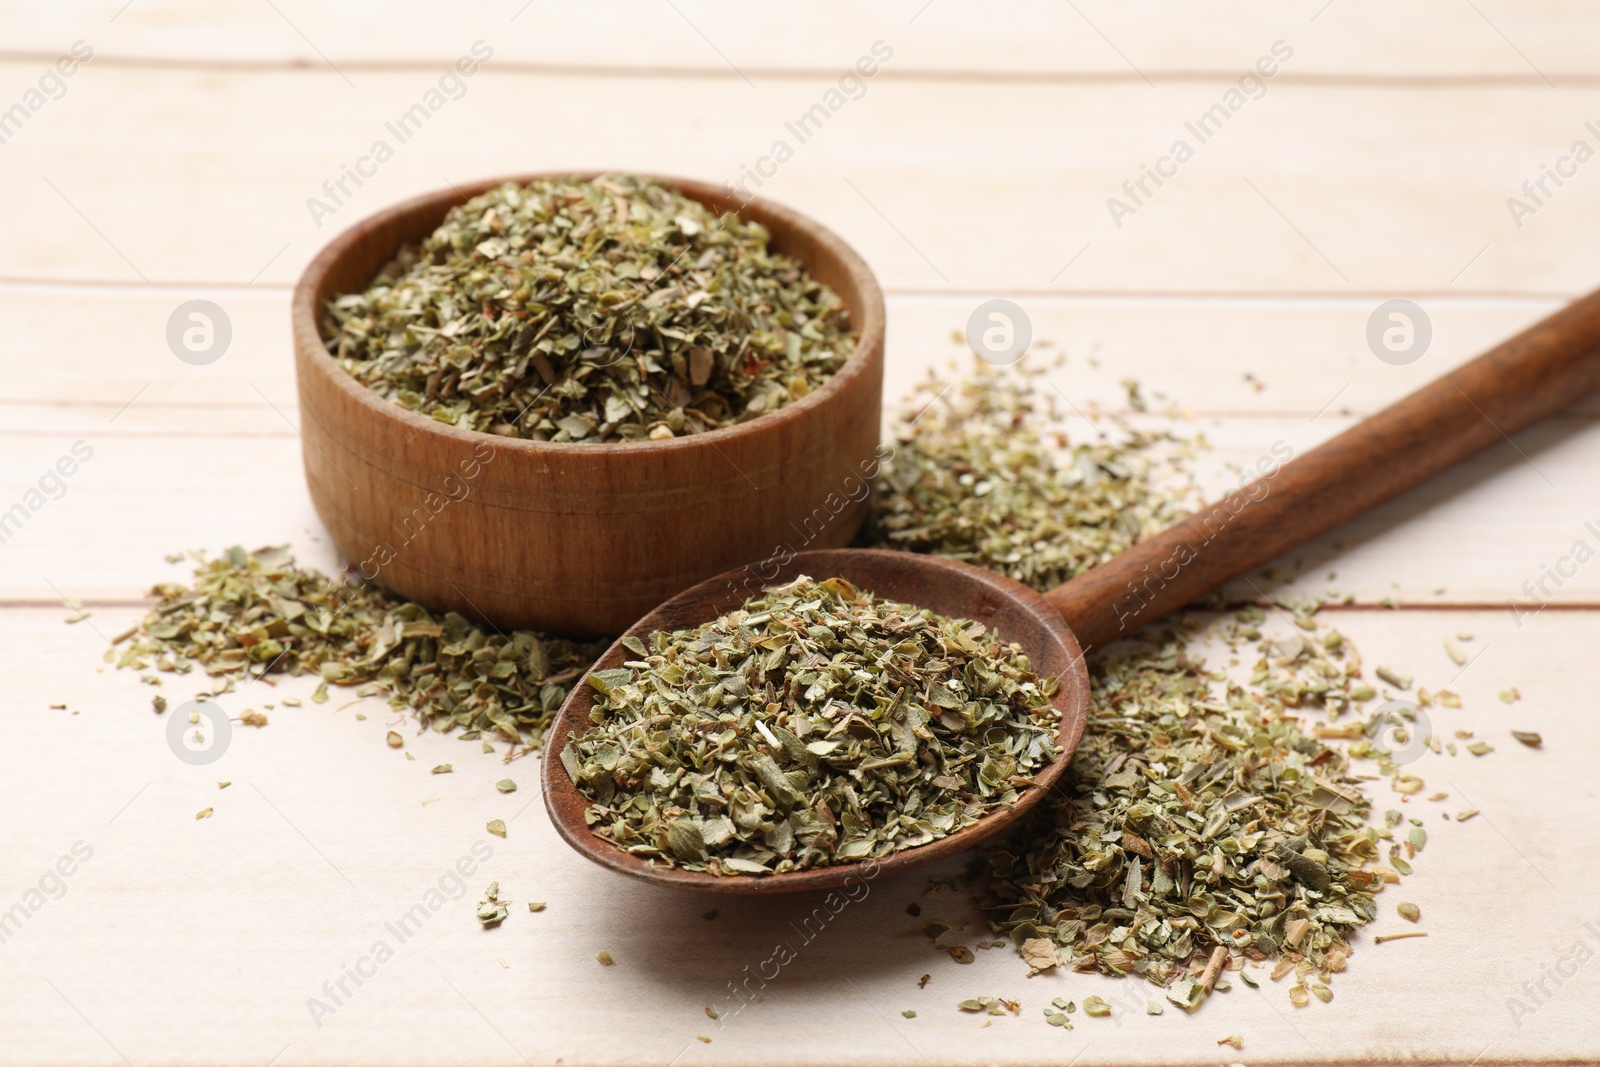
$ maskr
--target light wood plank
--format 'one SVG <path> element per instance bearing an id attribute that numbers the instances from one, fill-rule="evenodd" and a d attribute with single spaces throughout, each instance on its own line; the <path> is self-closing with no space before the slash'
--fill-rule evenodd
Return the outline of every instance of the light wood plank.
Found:
<path id="1" fill-rule="evenodd" d="M 1600 173 L 1583 170 L 1518 230 L 1505 204 L 1523 181 L 1566 152 L 1600 110 L 1600 89 L 1400 89 L 1278 84 L 1237 114 L 1137 212 L 1114 223 L 1106 202 L 1187 134 L 1184 125 L 1221 99 L 1216 84 L 1044 85 L 1026 91 L 1002 84 L 874 83 L 804 145 L 784 125 L 818 101 L 825 86 L 803 80 L 756 84 L 700 77 L 630 81 L 517 74 L 485 68 L 363 185 L 330 217 L 313 218 L 307 202 L 389 133 L 384 126 L 427 93 L 433 80 L 414 72 L 367 72 L 354 90 L 332 72 L 153 71 L 90 65 L 8 142 L 0 184 L 15 223 L 0 255 L 0 276 L 54 280 L 288 282 L 335 230 L 403 196 L 467 177 L 552 167 L 610 165 L 731 180 L 786 138 L 797 151 L 762 190 L 827 222 L 860 249 L 889 288 L 927 290 L 1395 294 L 1475 292 L 1576 295 L 1594 283 L 1585 236 L 1600 216 Z M 37 72 L 30 63 L 0 63 L 0 101 L 20 94 Z M 1348 122 L 1350 114 L 1385 115 L 1383 122 Z"/>
<path id="2" fill-rule="evenodd" d="M 5 507 L 39 504 L 11 533 L 0 556 L 0 589 L 7 599 L 37 601 L 72 596 L 92 600 L 127 600 L 167 573 L 159 558 L 174 550 L 288 542 L 325 570 L 333 562 L 304 491 L 298 435 L 288 428 L 250 437 L 196 429 L 175 433 L 137 433 L 109 427 L 101 430 L 32 430 L 9 436 L 0 467 Z M 1593 553 L 1600 540 L 1585 524 L 1600 521 L 1600 489 L 1592 476 L 1600 434 L 1592 420 L 1565 420 L 1532 430 L 1395 502 L 1309 546 L 1279 566 L 1297 594 L 1348 594 L 1372 604 L 1385 598 L 1428 604 L 1507 604 L 1512 597 L 1526 599 L 1523 582 L 1537 581 L 1582 539 Z M 1281 440 L 1300 452 L 1353 422 L 1350 418 L 1328 415 L 1313 423 L 1302 417 L 1204 418 L 1195 422 L 1214 448 L 1197 463 L 1207 495 L 1216 496 L 1236 483 L 1232 471 L 1253 465 Z M 1580 567 L 1535 599 L 1563 603 L 1600 603 L 1600 569 Z M 59 489 L 47 472 L 79 440 L 94 453 Z M 1257 586 L 1235 590 L 1246 597 L 1278 591 L 1278 584 L 1256 577 Z M 1067 432 L 1082 439 L 1095 432 L 1084 420 L 1071 419 Z M 27 495 L 44 478 L 44 497 Z"/>
<path id="3" fill-rule="evenodd" d="M 1600 1056 L 1600 1033 L 1588 1021 L 1600 978 L 1582 967 L 1530 1016 L 1514 1019 L 1507 1004 L 1600 920 L 1588 858 L 1600 842 L 1584 811 L 1600 729 L 1590 711 L 1587 652 L 1600 638 L 1600 615 L 1559 614 L 1519 632 L 1501 614 L 1357 612 L 1336 619 L 1368 656 L 1464 696 L 1461 710 L 1433 709 L 1434 731 L 1471 730 L 1496 747 L 1489 757 L 1426 755 L 1411 768 L 1448 801 L 1407 800 L 1375 784 L 1376 803 L 1424 820 L 1430 839 L 1413 880 L 1383 893 L 1380 921 L 1362 936 L 1332 1003 L 1294 1012 L 1280 983 L 1219 994 L 1195 1017 L 1143 1014 L 1150 987 L 1092 976 L 1054 973 L 1029 980 L 1009 950 L 988 950 L 963 967 L 932 947 L 906 905 L 951 922 L 970 944 L 986 932 L 964 893 L 932 891 L 921 877 L 881 883 L 806 934 L 818 898 L 712 902 L 634 884 L 587 864 L 558 840 L 540 810 L 532 759 L 504 767 L 473 744 L 402 729 L 414 762 L 383 744 L 390 717 L 377 701 L 273 709 L 262 731 L 238 729 L 221 762 L 194 768 L 172 757 L 146 687 L 130 672 L 93 672 L 102 645 L 86 626 L 62 627 L 53 611 L 0 610 L 0 642 L 31 669 L 12 679 L 0 739 L 7 772 L 0 780 L 1 903 L 8 907 L 80 840 L 93 854 L 4 946 L 8 965 L 0 973 L 0 1063 L 21 1067 L 160 1062 L 317 1064 L 668 1063 L 866 1064 L 1216 1062 L 1218 1037 L 1242 1032 L 1250 1060 L 1409 1062 L 1425 1048 L 1430 1062 L 1497 1063 Z M 405 944 L 387 929 L 480 842 L 493 853 Z M 306 1003 L 385 940 L 394 953 L 317 1026 Z M 1114 1002 L 1112 1020 L 1083 1019 L 1070 1034 L 1046 1025 L 1039 1011 L 1051 997 L 1094 993 Z M 741 1013 L 731 992 L 782 943 L 797 954 Z M 490 878 L 516 906 L 502 929 L 482 932 L 471 909 Z M 957 1000 L 981 994 L 1020 998 L 1021 1017 L 977 1018 L 955 1010 Z M 1401 898 L 1420 903 L 1428 939 L 1374 946 L 1369 935 L 1415 929 L 1392 912 Z M 231 714 L 310 691 L 304 680 L 222 698 Z M 1467 630 L 1483 656 L 1463 674 L 1443 655 L 1441 638 Z M 1515 937 L 1485 930 L 1486 906 L 1515 901 Z M 1527 750 L 1507 736 L 1509 728 L 1540 730 L 1545 749 Z M 202 680 L 170 681 L 160 689 L 176 704 Z M 482 833 L 488 818 L 512 820 L 505 842 Z M 514 796 L 496 794 L 491 782 L 508 775 L 521 786 Z M 109 631 L 133 616 L 105 611 L 94 620 Z M 1525 697 L 1508 708 L 1494 694 L 1515 684 Z M 1442 818 L 1470 807 L 1484 814 L 1460 824 Z M 448 760 L 457 772 L 431 777 L 428 767 Z M 528 915 L 525 900 L 548 900 L 547 912 Z M 603 948 L 618 960 L 611 969 L 593 962 Z"/>
<path id="4" fill-rule="evenodd" d="M 172 306 L 204 291 L 27 287 L 0 288 L 0 312 L 14 329 L 0 368 L 18 386 L 14 399 L 0 406 L 0 428 L 9 444 L 0 459 L 5 508 L 18 501 L 80 439 L 95 455 L 69 480 L 63 499 L 44 504 L 0 551 L 0 590 L 11 599 L 39 600 L 64 595 L 116 600 L 136 596 L 162 573 L 159 558 L 174 549 L 288 542 L 325 570 L 335 563 L 304 493 L 283 292 L 212 292 L 234 319 L 235 348 L 210 367 L 184 365 L 165 348 L 164 325 Z M 1435 305 L 1436 347 L 1415 365 L 1397 368 L 1376 360 L 1359 339 L 1370 308 L 1356 301 L 1203 301 L 1055 299 L 1029 302 L 1037 336 L 1068 353 L 1066 366 L 1047 375 L 1076 435 L 1093 432 L 1079 413 L 1127 411 L 1123 378 L 1142 379 L 1153 408 L 1187 408 L 1195 421 L 1175 424 L 1180 434 L 1204 433 L 1216 449 L 1196 463 L 1204 486 L 1215 495 L 1232 485 L 1231 467 L 1251 465 L 1280 438 L 1301 451 L 1460 362 L 1551 308 L 1540 302 L 1443 301 Z M 1591 398 L 1575 415 L 1536 429 L 1301 554 L 1308 564 L 1294 591 L 1426 603 L 1506 603 L 1567 554 L 1590 520 L 1600 520 L 1600 497 L 1589 474 L 1600 460 L 1594 418 L 1600 403 Z M 887 394 L 892 408 L 924 374 L 966 354 L 949 336 L 963 325 L 972 305 L 959 298 L 892 299 Z M 1535 598 L 1568 604 L 1600 602 L 1600 572 L 1583 568 Z M 1051 348 L 1040 347 L 1030 361 L 1049 368 Z M 1267 384 L 1259 393 L 1243 378 L 1247 371 Z"/>
<path id="5" fill-rule="evenodd" d="M 1265 415 L 1370 414 L 1561 307 L 1558 300 L 1438 298 L 1421 301 L 1434 337 L 1425 355 L 1407 366 L 1394 366 L 1374 358 L 1364 334 L 1378 300 L 1357 298 L 1199 299 L 1020 296 L 1035 341 L 1029 363 L 1051 366 L 1058 354 L 1067 359 L 1054 378 L 1074 404 L 1111 411 L 1128 409 L 1124 379 L 1141 381 L 1151 410 L 1171 407 L 1203 415 Z M 0 284 L 0 318 L 9 330 L 0 365 L 10 384 L 0 405 L 1 427 L 16 431 L 94 428 L 113 419 L 124 432 L 281 432 L 287 426 L 271 404 L 292 412 L 294 393 L 287 292 L 281 288 L 105 287 Z M 983 295 L 889 295 L 889 353 L 885 397 L 892 402 L 905 395 L 929 370 L 971 359 L 960 337 Z M 213 364 L 197 367 L 176 359 L 166 342 L 166 325 L 178 306 L 193 299 L 211 299 L 227 314 L 233 337 L 228 351 Z M 1579 412 L 1600 412 L 1600 398 L 1578 405 Z"/>
<path id="6" fill-rule="evenodd" d="M 84 37 L 104 56 L 204 63 L 251 62 L 356 68 L 373 63 L 441 63 L 480 35 L 507 61 L 561 68 L 658 69 L 700 72 L 735 79 L 798 71 L 830 72 L 848 66 L 873 40 L 884 39 L 897 49 L 896 75 L 987 75 L 993 77 L 1236 75 L 1275 39 L 1287 39 L 1302 51 L 1302 73 L 1409 78 L 1486 77 L 1536 83 L 1594 77 L 1593 9 L 1573 0 L 1466 5 L 1440 0 L 1395 5 L 1373 0 L 1270 2 L 1051 3 L 1047 0 L 1002 0 L 981 5 L 921 0 L 766 5 L 757 21 L 735 0 L 678 0 L 673 6 L 641 0 L 566 5 L 550 0 L 475 0 L 451 4 L 447 13 L 421 0 L 329 4 L 312 0 L 278 0 L 272 5 L 207 3 L 202 0 L 138 0 L 119 15 L 127 0 L 105 0 L 91 5 L 34 5 L 11 0 L 0 8 L 8 27 L 7 50 L 46 53 Z"/>

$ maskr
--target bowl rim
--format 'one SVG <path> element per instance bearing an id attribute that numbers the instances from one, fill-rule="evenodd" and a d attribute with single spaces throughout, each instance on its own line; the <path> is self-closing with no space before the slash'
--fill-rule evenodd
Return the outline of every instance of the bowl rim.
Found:
<path id="1" fill-rule="evenodd" d="M 546 813 L 561 838 L 585 858 L 610 871 L 656 885 L 711 894 L 756 895 L 824 890 L 902 873 L 970 851 L 1006 832 L 1057 789 L 1080 745 L 1091 714 L 1091 685 L 1084 651 L 1060 611 L 1041 594 L 1001 574 L 947 557 L 880 549 L 845 548 L 799 552 L 780 568 L 774 582 L 788 580 L 798 574 L 836 576 L 840 557 L 849 557 L 847 567 L 879 560 L 892 565 L 933 567 L 951 574 L 974 589 L 1013 601 L 1067 659 L 1051 702 L 1061 716 L 1056 736 L 1058 751 L 1054 759 L 1031 776 L 1033 781 L 1010 806 L 999 805 L 956 833 L 879 858 L 758 876 L 722 876 L 660 864 L 621 848 L 589 827 L 582 817 L 588 803 L 560 758 L 568 743 L 595 728 L 586 716 L 594 698 L 586 683 L 590 674 L 634 656 L 621 643 L 624 637 L 640 635 L 674 617 L 679 608 L 699 605 L 707 588 L 743 575 L 748 568 L 737 568 L 703 581 L 662 603 L 617 638 L 577 680 L 546 731 L 540 759 L 540 787 Z M 846 578 L 864 588 L 870 587 L 854 578 Z"/>
<path id="2" fill-rule="evenodd" d="M 291 304 L 292 339 L 297 352 L 346 398 L 414 429 L 468 446 L 483 442 L 535 457 L 657 454 L 673 450 L 716 450 L 804 418 L 858 382 L 868 372 L 884 345 L 885 313 L 882 289 L 866 261 L 835 232 L 800 211 L 761 197 L 738 198 L 724 188 L 702 180 L 624 170 L 555 169 L 474 180 L 414 195 L 363 217 L 335 236 L 304 268 L 293 290 Z M 741 423 L 668 439 L 590 443 L 540 441 L 463 428 L 405 408 L 358 382 L 328 350 L 318 325 L 322 311 L 315 298 L 331 271 L 373 232 L 402 219 L 437 212 L 440 221 L 451 208 L 502 185 L 553 179 L 588 180 L 622 174 L 663 184 L 713 209 L 727 210 L 723 202 L 736 200 L 739 217 L 767 225 L 765 220 L 744 215 L 749 209 L 811 236 L 826 257 L 831 256 L 859 292 L 861 308 L 855 346 L 839 368 L 823 384 L 799 400 Z"/>

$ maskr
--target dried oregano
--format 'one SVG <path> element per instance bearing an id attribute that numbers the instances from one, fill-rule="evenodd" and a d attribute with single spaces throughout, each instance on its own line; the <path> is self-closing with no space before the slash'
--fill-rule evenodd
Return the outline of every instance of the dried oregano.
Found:
<path id="1" fill-rule="evenodd" d="M 485 629 L 452 612 L 438 616 L 359 580 L 335 581 L 313 569 L 299 567 L 285 547 L 262 548 L 250 553 L 235 545 L 215 560 L 197 559 L 192 586 L 165 582 L 151 590 L 158 603 L 142 622 L 119 637 L 106 659 L 119 666 L 187 673 L 196 667 L 225 680 L 213 693 L 226 692 L 233 684 L 271 672 L 319 674 L 326 684 L 371 686 L 361 692 L 386 692 L 393 707 L 408 709 L 420 722 L 442 732 L 462 727 L 468 734 L 536 746 L 574 681 L 593 661 L 602 647 L 522 631 L 505 634 Z"/>
<path id="2" fill-rule="evenodd" d="M 327 307 L 324 335 L 337 360 L 361 383 L 406 408 L 467 429 L 556 442 L 596 442 L 670 437 L 730 425 L 796 401 L 824 382 L 850 355 L 855 344 L 842 300 L 792 259 L 769 250 L 769 233 L 760 224 L 713 211 L 666 186 L 625 174 L 591 180 L 545 179 L 522 186 L 510 182 L 454 208 L 431 237 L 398 253 L 365 292 L 338 296 Z"/>
<path id="3" fill-rule="evenodd" d="M 1037 384 L 1038 374 L 990 369 L 956 381 L 931 377 L 905 399 L 889 459 L 882 465 L 872 517 L 863 539 L 870 545 L 950 556 L 996 571 L 1042 592 L 1124 551 L 1139 538 L 1169 526 L 1183 516 L 1191 485 L 1185 472 L 1158 470 L 1163 459 L 1181 460 L 1183 444 L 1169 435 L 1144 433 L 1125 425 L 1113 426 L 1120 440 L 1069 441 L 1051 393 Z"/>
<path id="4" fill-rule="evenodd" d="M 1056 679 L 1037 679 L 1019 646 L 1003 644 L 981 624 L 878 598 L 837 577 L 818 581 L 802 577 L 698 628 L 624 640 L 634 657 L 624 666 L 593 673 L 595 729 L 562 749 L 563 764 L 592 804 L 585 817 L 595 831 L 628 851 L 668 865 L 726 875 L 757 875 L 875 859 L 956 833 L 999 805 L 1010 804 L 1054 755 L 1058 715 L 1050 702 Z"/>
<path id="5" fill-rule="evenodd" d="M 1349 733 L 1312 727 L 1305 719 L 1318 712 L 1334 719 L 1375 695 L 1360 679 L 1361 662 L 1352 643 L 1333 632 L 1320 634 L 1309 609 L 1295 612 L 1296 629 L 1277 639 L 1262 636 L 1263 610 L 1250 607 L 1222 628 L 1229 645 L 1256 641 L 1260 659 L 1242 682 L 1210 670 L 1189 651 L 1193 634 L 1181 625 L 1160 629 L 1122 654 L 1102 655 L 1091 663 L 1092 718 L 1057 799 L 989 859 L 991 904 L 1002 911 L 998 923 L 1025 956 L 1041 944 L 1055 946 L 1062 964 L 1114 975 L 1137 974 L 1168 988 L 1168 1000 L 1191 1011 L 1203 1001 L 1224 965 L 1277 959 L 1280 973 L 1327 977 L 1345 967 L 1351 932 L 1375 917 L 1374 893 L 1408 869 L 1393 845 L 1389 868 L 1380 864 L 1380 846 L 1395 837 L 1391 826 L 1368 825 L 1371 804 L 1345 753 L 1322 742 L 1319 736 L 1357 736 L 1359 745 L 1399 787 L 1402 773 L 1370 739 L 1384 724 L 1379 714 Z"/>

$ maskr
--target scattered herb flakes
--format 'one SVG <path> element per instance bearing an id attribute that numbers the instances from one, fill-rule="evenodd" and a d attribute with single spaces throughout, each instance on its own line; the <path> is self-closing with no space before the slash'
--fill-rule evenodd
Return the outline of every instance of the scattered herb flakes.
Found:
<path id="1" fill-rule="evenodd" d="M 769 234 L 762 225 L 712 211 L 664 185 L 625 174 L 594 179 L 542 179 L 523 186 L 510 182 L 452 209 L 432 236 L 402 249 L 364 292 L 339 296 L 328 304 L 322 332 L 336 359 L 357 381 L 403 407 L 465 429 L 557 442 L 598 442 L 670 437 L 731 425 L 795 402 L 824 383 L 853 352 L 854 340 L 842 300 L 791 258 L 769 251 Z"/>
<path id="2" fill-rule="evenodd" d="M 1019 645 L 1003 645 L 980 624 L 877 598 L 838 578 L 797 578 L 696 629 L 650 634 L 651 655 L 628 666 L 593 672 L 595 729 L 563 747 L 565 768 L 591 803 L 585 818 L 597 833 L 627 851 L 672 866 L 724 875 L 758 875 L 874 859 L 949 836 L 1015 799 L 1055 754 L 1055 679 L 1037 679 Z"/>
<path id="3" fill-rule="evenodd" d="M 606 967 L 614 965 L 614 959 L 608 951 L 602 950 L 596 954 L 596 959 L 599 964 Z"/>
<path id="4" fill-rule="evenodd" d="M 430 773 L 437 775 L 453 773 L 453 767 L 450 763 L 437 764 L 432 768 Z"/>
<path id="5" fill-rule="evenodd" d="M 1085 998 L 1083 1002 L 1083 1010 L 1087 1015 L 1095 1017 L 1106 1017 L 1111 1015 L 1111 1005 L 1102 998 L 1096 995 L 1092 995 Z"/>
<path id="6" fill-rule="evenodd" d="M 537 913 L 546 910 L 547 906 L 547 902 L 541 901 L 530 901 L 527 906 L 530 913 Z"/>
<path id="7" fill-rule="evenodd" d="M 961 964 L 972 964 L 975 960 L 975 955 L 973 951 L 965 946 L 951 946 L 947 948 L 949 954 L 956 963 Z"/>
<path id="8" fill-rule="evenodd" d="M 505 821 L 500 819 L 492 819 L 486 825 L 486 831 L 491 834 L 504 838 L 507 834 Z"/>
<path id="9" fill-rule="evenodd" d="M 1165 1006 L 1160 1000 L 1154 999 L 1147 999 L 1145 1010 L 1147 1015 L 1159 1016 L 1164 1014 Z"/>
<path id="10" fill-rule="evenodd" d="M 167 583 L 154 587 L 157 606 L 106 655 L 120 667 L 187 673 L 197 668 L 224 680 L 221 691 L 269 672 L 322 675 L 311 701 L 325 704 L 329 685 L 376 686 L 375 692 L 387 692 L 390 704 L 437 731 L 479 730 L 502 741 L 537 746 L 571 684 L 602 650 L 599 644 L 580 644 L 523 630 L 506 635 L 482 628 L 453 612 L 436 619 L 429 611 L 355 579 L 337 580 L 297 565 L 285 547 L 265 548 L 250 552 L 235 546 L 213 561 L 198 557 L 191 586 Z"/>
<path id="11" fill-rule="evenodd" d="M 1538 748 L 1542 747 L 1542 736 L 1537 732 L 1527 731 L 1511 730 L 1511 735 L 1515 739 L 1527 747 Z"/>
<path id="12" fill-rule="evenodd" d="M 1384 682 L 1400 690 L 1410 690 L 1413 680 L 1411 676 L 1402 674 L 1387 666 L 1377 666 L 1374 671 L 1375 675 Z"/>
<path id="13" fill-rule="evenodd" d="M 1504 703 L 1511 704 L 1521 699 L 1520 691 L 1517 688 L 1513 687 L 1499 693 L 1499 699 Z"/>
<path id="14" fill-rule="evenodd" d="M 490 883 L 484 893 L 485 899 L 477 904 L 477 918 L 485 928 L 499 925 L 509 914 L 507 902 L 499 899 L 499 885 L 497 881 Z"/>
<path id="15" fill-rule="evenodd" d="M 247 709 L 240 715 L 239 720 L 242 725 L 258 728 L 267 726 L 270 718 L 263 712 L 259 712 L 252 709 Z"/>
<path id="16" fill-rule="evenodd" d="M 1024 941 L 1021 950 L 1024 961 L 1029 967 L 1030 974 L 1042 972 L 1056 967 L 1059 962 L 1055 943 L 1048 938 L 1032 938 Z"/>
<path id="17" fill-rule="evenodd" d="M 1444 646 L 1448 656 L 1457 666 L 1464 666 L 1468 663 L 1468 658 L 1464 651 L 1452 640 L 1447 638 L 1444 642 Z"/>
<path id="18" fill-rule="evenodd" d="M 1019 370 L 1004 372 L 987 370 L 956 383 L 931 378 L 906 398 L 903 416 L 894 429 L 894 453 L 881 467 L 871 519 L 863 537 L 870 545 L 950 556 L 999 572 L 1039 590 L 1046 590 L 1116 555 L 1141 538 L 1166 527 L 1187 514 L 1182 505 L 1195 500 L 1187 473 L 1174 473 L 1169 488 L 1156 470 L 1162 448 L 1181 453 L 1181 443 L 1169 436 L 1143 434 L 1121 424 L 1123 440 L 1115 445 L 1103 439 L 1069 445 L 1050 389 L 1035 388 L 1036 376 Z"/>
<path id="19" fill-rule="evenodd" d="M 1428 933 L 1424 931 L 1418 931 L 1416 932 L 1409 932 L 1376 936 L 1373 940 L 1375 944 L 1381 944 L 1390 941 L 1412 938 L 1428 937 Z"/>
<path id="20" fill-rule="evenodd" d="M 1457 814 L 1454 819 L 1458 822 L 1465 822 L 1481 813 L 1478 809 L 1468 809 Z"/>
<path id="21" fill-rule="evenodd" d="M 931 974 L 925 973 L 919 979 L 917 983 L 919 989 L 925 988 L 928 983 L 931 979 Z"/>
<path id="22" fill-rule="evenodd" d="M 1408 901 L 1404 901 L 1397 904 L 1396 910 L 1401 917 L 1413 923 L 1419 921 L 1420 917 L 1420 907 L 1414 903 Z"/>
<path id="23" fill-rule="evenodd" d="M 168 707 L 168 703 L 165 697 L 158 694 L 152 698 L 152 706 L 155 713 L 160 714 L 164 713 Z M 60 707 L 65 707 L 65 704 Z"/>
<path id="24" fill-rule="evenodd" d="M 994 1016 L 1001 1016 L 1008 1012 L 1014 1015 L 1020 1014 L 1020 1001 L 992 996 L 964 999 L 956 1004 L 959 1010 L 972 1013 L 983 1013 Z"/>
<path id="25" fill-rule="evenodd" d="M 404 742 L 403 736 L 396 731 L 391 730 L 387 732 L 386 741 L 389 747 L 395 748 L 399 748 L 403 746 Z"/>
<path id="26" fill-rule="evenodd" d="M 517 788 L 516 782 L 508 778 L 500 780 L 496 784 L 496 788 L 500 793 L 504 794 L 516 792 Z"/>
<path id="27" fill-rule="evenodd" d="M 910 1009 L 906 1009 L 901 1012 L 902 1017 L 909 1019 L 913 1019 L 917 1017 L 917 1011 Z"/>
<path id="28" fill-rule="evenodd" d="M 196 821 L 210 818 L 214 812 L 214 807 L 207 807 L 197 812 L 195 816 Z"/>
<path id="29" fill-rule="evenodd" d="M 1243 1035 L 1235 1034 L 1218 1040 L 1216 1045 L 1229 1045 L 1236 1050 L 1242 1050 L 1244 1040 Z"/>
<path id="30" fill-rule="evenodd" d="M 1494 751 L 1493 746 L 1486 742 L 1482 741 L 1474 741 L 1466 746 L 1467 750 L 1475 756 L 1481 757 Z"/>
<path id="31" fill-rule="evenodd" d="M 1345 715 L 1358 706 L 1360 658 L 1350 641 L 1319 639 L 1313 610 L 1296 612 L 1297 628 L 1282 638 L 1263 634 L 1266 612 L 1252 607 L 1219 624 L 1217 632 L 1232 648 L 1251 642 L 1260 655 L 1243 682 L 1212 671 L 1187 648 L 1194 633 L 1180 621 L 1120 655 L 1100 655 L 1091 664 L 1091 719 L 1057 801 L 1029 817 L 1022 830 L 989 856 L 988 899 L 1020 953 L 1034 938 L 1053 941 L 1064 966 L 1116 976 L 1135 973 L 1168 990 L 1167 999 L 1187 1011 L 1197 1010 L 1231 959 L 1279 960 L 1324 976 L 1345 969 L 1351 932 L 1375 917 L 1374 894 L 1389 877 L 1375 866 L 1385 831 L 1367 824 L 1372 806 L 1345 753 L 1320 741 L 1308 717 Z M 1350 737 L 1397 780 L 1401 773 L 1371 741 L 1383 727 L 1376 714 Z"/>

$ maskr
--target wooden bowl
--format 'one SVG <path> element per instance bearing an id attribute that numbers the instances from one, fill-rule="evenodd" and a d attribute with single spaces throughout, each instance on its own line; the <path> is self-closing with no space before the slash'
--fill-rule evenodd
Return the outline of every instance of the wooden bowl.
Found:
<path id="1" fill-rule="evenodd" d="M 1039 676 L 1057 675 L 1061 684 L 1052 702 L 1061 715 L 1057 758 L 1037 775 L 1012 808 L 996 810 L 951 836 L 877 860 L 763 876 L 722 876 L 670 867 L 627 852 L 590 830 L 583 819 L 590 802 L 580 793 L 562 763 L 560 755 L 571 738 L 590 731 L 593 690 L 585 683 L 575 685 L 547 734 L 540 776 L 546 808 L 562 838 L 587 858 L 611 870 L 654 883 L 711 893 L 747 894 L 818 890 L 890 876 L 960 853 L 1003 831 L 1045 797 L 1067 768 L 1084 731 L 1089 712 L 1089 682 L 1080 646 L 1058 611 L 1039 594 L 1021 584 L 978 567 L 940 557 L 892 551 L 860 549 L 805 552 L 781 567 L 762 570 L 754 584 L 749 567 L 722 574 L 664 603 L 631 628 L 626 637 L 698 626 L 736 607 L 765 586 L 785 582 L 803 574 L 819 579 L 838 576 L 879 596 L 982 622 L 1005 640 L 1022 644 Z M 635 657 L 617 641 L 593 666 L 594 671 L 616 667 Z"/>
<path id="2" fill-rule="evenodd" d="M 403 244 L 419 241 L 435 230 L 451 207 L 505 182 L 574 175 L 566 171 L 484 180 L 406 200 L 358 223 L 337 238 L 310 263 L 294 291 L 292 307 L 304 464 L 312 501 L 339 549 L 363 575 L 410 599 L 512 628 L 531 628 L 577 635 L 615 635 L 668 597 L 727 568 L 766 556 L 847 544 L 867 514 L 869 486 L 877 470 L 883 366 L 884 314 L 881 290 L 864 261 L 836 235 L 795 211 L 759 199 L 743 205 L 725 189 L 702 182 L 656 178 L 717 211 L 733 211 L 768 228 L 774 249 L 793 257 L 842 298 L 859 339 L 855 350 L 831 379 L 803 399 L 746 423 L 670 440 L 602 444 L 542 443 L 464 430 L 407 410 L 360 385 L 329 355 L 318 328 L 326 302 L 336 295 L 361 291 Z"/>

